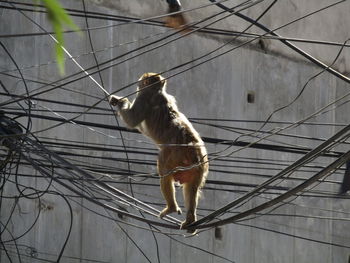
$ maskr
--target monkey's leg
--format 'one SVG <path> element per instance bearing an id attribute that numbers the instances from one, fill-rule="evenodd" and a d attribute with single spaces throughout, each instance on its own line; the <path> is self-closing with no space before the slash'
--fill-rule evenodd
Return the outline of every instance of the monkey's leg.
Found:
<path id="1" fill-rule="evenodd" d="M 185 204 L 187 211 L 186 219 L 182 224 L 180 229 L 184 228 L 192 223 L 197 220 L 196 214 L 196 210 L 198 202 L 199 194 L 200 190 L 199 188 L 199 184 L 195 181 L 197 180 L 193 180 L 183 185 L 183 192 Z M 194 230 L 188 230 L 188 232 L 192 233 L 196 231 Z M 196 174 L 192 175 L 196 177 Z"/>
<path id="2" fill-rule="evenodd" d="M 175 193 L 175 189 L 173 177 L 168 175 L 169 176 L 162 176 L 160 180 L 160 183 L 161 191 L 165 200 L 166 200 L 167 206 L 162 210 L 160 214 L 159 213 L 160 218 L 164 217 L 164 216 L 173 212 L 178 212 L 176 213 L 181 214 L 182 212 L 176 201 Z"/>

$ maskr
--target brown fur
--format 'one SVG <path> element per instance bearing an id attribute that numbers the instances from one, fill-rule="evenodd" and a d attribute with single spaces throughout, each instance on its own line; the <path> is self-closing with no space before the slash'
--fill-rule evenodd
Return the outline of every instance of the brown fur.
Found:
<path id="1" fill-rule="evenodd" d="M 196 210 L 201 187 L 204 185 L 209 169 L 206 149 L 200 136 L 186 117 L 178 109 L 176 103 L 175 98 L 166 92 L 166 80 L 160 75 L 153 73 L 144 73 L 139 80 L 139 85 L 137 97 L 132 103 L 126 98 L 122 98 L 112 95 L 109 102 L 113 105 L 118 105 L 120 115 L 127 125 L 132 128 L 136 128 L 145 135 L 151 138 L 159 146 L 159 155 L 157 164 L 158 172 L 160 176 L 160 184 L 162 193 L 166 201 L 167 205 L 160 214 L 160 218 L 172 212 L 182 213 L 178 205 L 175 198 L 175 189 L 174 184 L 176 180 L 183 185 L 183 193 L 187 212 L 186 219 L 182 224 L 181 228 L 184 228 L 196 220 Z"/>
<path id="2" fill-rule="evenodd" d="M 177 30 L 181 30 L 182 33 L 186 33 L 191 31 L 187 25 L 188 24 L 187 19 L 181 12 L 179 13 L 173 13 L 181 10 L 181 7 L 176 5 L 169 5 L 169 8 L 168 13 L 170 13 L 169 16 L 166 17 L 165 24 L 168 27 L 173 28 Z"/>

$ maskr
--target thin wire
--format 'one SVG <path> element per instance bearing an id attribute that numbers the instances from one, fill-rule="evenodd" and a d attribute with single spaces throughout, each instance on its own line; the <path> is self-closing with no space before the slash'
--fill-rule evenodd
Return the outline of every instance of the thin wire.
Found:
<path id="1" fill-rule="evenodd" d="M 169 16 L 169 12 L 165 14 L 159 15 L 141 19 L 137 18 L 135 18 L 131 21 L 129 21 L 122 23 L 105 26 L 92 27 L 85 30 L 91 30 L 89 31 L 103 29 L 120 26 L 132 24 L 137 24 L 145 22 L 150 21 L 161 18 L 164 18 Z M 233 1 L 231 0 L 220 0 L 215 3 L 211 3 L 192 8 L 184 9 L 174 12 L 171 13 L 171 15 L 179 14 L 183 14 L 189 12 L 212 6 L 216 4 L 217 3 L 223 3 L 229 1 Z M 4 0 L 0 0 L 0 2 L 4 2 L 9 4 L 18 10 L 13 4 L 29 5 L 32 6 L 45 7 L 41 5 L 26 4 L 26 3 L 11 1 Z M 64 10 L 76 12 L 81 12 L 81 10 L 73 9 L 66 9 Z M 46 13 L 46 11 L 34 10 L 25 10 L 27 11 L 31 11 Z M 75 31 L 73 31 L 66 31 L 66 33 L 71 33 Z M 252 0 L 248 0 L 247 2 L 252 2 Z M 74 17 L 74 14 L 70 14 L 73 15 Z"/>
<path id="2" fill-rule="evenodd" d="M 105 67 L 91 73 L 89 74 L 91 75 L 122 63 L 129 60 L 163 46 L 182 38 L 199 30 L 198 28 L 183 34 L 173 39 L 162 44 L 142 52 L 136 56 L 132 56 L 123 61 Z M 112 59 L 107 60 L 101 63 L 100 62 L 100 66 L 104 65 L 113 61 L 114 60 L 121 58 L 132 53 L 136 51 L 147 47 L 151 45 L 164 39 L 158 40 L 147 44 L 118 56 Z M 56 85 L 56 86 L 45 91 L 46 92 L 53 90 L 72 83 L 82 79 L 89 75 L 85 75 L 78 77 L 73 80 L 67 81 L 65 83 Z M 53 85 L 57 83 L 75 76 L 76 76 L 82 73 L 78 72 L 65 77 L 51 83 L 48 85 Z M 251 4 L 241 8 L 236 12 L 244 10 L 261 2 L 265 0 L 257 0 Z M 194 23 L 197 24 L 210 19 L 221 14 L 227 12 L 225 11 L 218 13 L 207 18 L 203 19 L 200 22 Z M 230 14 L 222 18 L 218 19 L 211 23 L 205 26 L 199 28 L 204 28 L 225 18 L 234 15 Z M 247 0 L 242 3 L 235 6 L 234 8 L 246 5 L 248 3 L 252 0 Z M 30 96 L 30 98 L 37 96 L 44 92 L 38 92 Z M 134 82 L 123 88 L 123 89 L 127 87 L 132 86 L 138 82 Z M 0 103 L 0 106 L 4 106 L 8 104 L 8 102 Z M 9 103 L 12 103 L 16 101 L 20 101 L 22 99 L 16 99 Z M 93 66 L 85 70 L 87 71 L 96 67 Z M 173 35 L 178 34 L 176 32 L 166 37 L 167 38 Z M 37 90 L 45 87 L 45 86 L 37 88 Z M 32 22 L 36 23 L 35 21 Z"/>
<path id="3" fill-rule="evenodd" d="M 19 10 L 23 16 L 24 16 L 30 21 L 38 27 L 43 31 L 47 33 L 48 33 L 49 37 L 59 46 L 76 65 L 79 69 L 101 89 L 105 94 L 109 96 L 111 94 L 104 88 L 103 88 L 101 84 L 100 84 L 86 71 L 75 59 L 65 47 L 61 45 L 57 39 L 51 34 L 47 32 L 45 28 L 44 28 L 38 23 L 28 16 L 23 12 Z M 15 7 L 11 2 L 10 4 L 14 7 Z"/>
<path id="4" fill-rule="evenodd" d="M 221 214 L 245 200 L 253 195 L 259 191 L 264 187 L 270 184 L 285 175 L 293 171 L 298 167 L 299 167 L 313 159 L 318 153 L 323 151 L 330 146 L 333 146 L 334 142 L 346 134 L 350 129 L 350 125 L 347 126 L 326 141 L 302 157 L 291 165 L 284 169 L 276 175 L 272 177 L 268 180 L 261 184 L 253 190 L 239 198 L 222 207 L 204 218 L 197 221 L 194 225 L 198 226 L 202 223 L 208 221 L 206 220 L 211 220 Z"/>
<path id="5" fill-rule="evenodd" d="M 334 170 L 343 165 L 350 157 L 350 151 L 343 156 L 324 169 L 323 170 L 301 184 L 273 199 L 272 200 L 240 213 L 234 216 L 212 223 L 209 223 L 205 225 L 199 225 L 195 227 L 200 228 L 205 228 L 227 224 L 238 220 L 255 213 L 274 205 L 288 198 L 292 195 L 304 189 L 309 185 L 314 182 L 316 178 L 318 178 L 326 176 Z"/>

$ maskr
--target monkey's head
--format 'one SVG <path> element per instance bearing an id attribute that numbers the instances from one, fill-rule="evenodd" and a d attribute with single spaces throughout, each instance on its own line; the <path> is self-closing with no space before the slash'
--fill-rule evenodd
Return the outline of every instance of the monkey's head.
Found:
<path id="1" fill-rule="evenodd" d="M 144 73 L 139 79 L 139 80 L 138 84 L 139 90 L 145 89 L 144 88 L 148 90 L 149 89 L 161 89 L 165 86 L 166 82 L 166 81 L 160 74 L 154 73 Z"/>

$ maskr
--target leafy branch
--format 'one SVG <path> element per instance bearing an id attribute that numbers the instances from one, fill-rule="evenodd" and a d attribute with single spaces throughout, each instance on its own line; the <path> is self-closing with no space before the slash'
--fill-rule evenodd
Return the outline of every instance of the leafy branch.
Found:
<path id="1" fill-rule="evenodd" d="M 64 46 L 63 27 L 66 26 L 72 30 L 79 31 L 79 28 L 75 24 L 66 11 L 57 0 L 33 0 L 37 3 L 41 1 L 47 11 L 48 19 L 52 25 L 55 35 L 57 42 L 55 46 L 55 50 L 57 62 L 60 74 L 63 75 L 65 71 L 64 56 L 64 52 L 62 48 Z"/>

